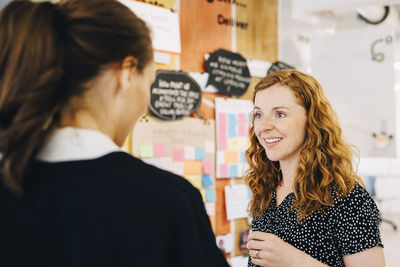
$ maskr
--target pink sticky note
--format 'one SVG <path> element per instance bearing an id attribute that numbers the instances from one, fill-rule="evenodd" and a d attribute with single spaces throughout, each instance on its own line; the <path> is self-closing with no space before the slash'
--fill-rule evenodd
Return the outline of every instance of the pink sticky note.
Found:
<path id="1" fill-rule="evenodd" d="M 212 172 L 212 167 L 211 162 L 207 161 L 203 161 L 203 173 L 206 174 L 211 174 Z"/>
<path id="2" fill-rule="evenodd" d="M 238 114 L 239 125 L 240 124 L 246 123 L 246 117 L 244 113 L 242 113 Z"/>
<path id="3" fill-rule="evenodd" d="M 227 164 L 220 164 L 220 168 L 219 169 L 220 173 L 219 177 L 229 177 L 229 173 L 228 166 Z"/>
<path id="4" fill-rule="evenodd" d="M 219 150 L 226 150 L 228 145 L 228 144 L 226 136 L 220 136 L 218 142 L 218 146 Z"/>
<path id="5" fill-rule="evenodd" d="M 218 116 L 218 120 L 220 124 L 226 124 L 226 114 L 224 113 L 219 113 Z"/>
<path id="6" fill-rule="evenodd" d="M 238 128 L 238 135 L 241 136 L 247 136 L 247 130 L 246 132 L 247 127 L 244 125 L 239 125 Z"/>
<path id="7" fill-rule="evenodd" d="M 166 147 L 165 143 L 154 143 L 154 156 L 157 157 L 165 157 L 166 155 Z"/>
<path id="8" fill-rule="evenodd" d="M 184 150 L 182 149 L 174 149 L 173 151 L 173 155 L 172 155 L 174 163 L 175 162 L 183 162 L 184 160 Z"/>

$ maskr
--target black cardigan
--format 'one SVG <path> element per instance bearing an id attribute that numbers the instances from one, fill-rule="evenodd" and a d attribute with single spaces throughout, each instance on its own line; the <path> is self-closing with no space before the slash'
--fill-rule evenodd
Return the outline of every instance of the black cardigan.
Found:
<path id="1" fill-rule="evenodd" d="M 0 174 L 0 266 L 84 267 L 121 266 L 186 266 L 191 267 L 228 266 L 224 257 L 218 248 L 199 191 L 183 178 L 146 164 L 126 153 L 115 152 L 97 159 L 55 163 L 35 162 L 25 176 L 24 193 L 20 198 L 5 188 Z"/>

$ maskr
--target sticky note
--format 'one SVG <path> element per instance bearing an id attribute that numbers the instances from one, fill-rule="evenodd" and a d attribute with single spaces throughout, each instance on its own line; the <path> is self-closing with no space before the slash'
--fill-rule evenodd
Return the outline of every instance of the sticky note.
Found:
<path id="1" fill-rule="evenodd" d="M 184 175 L 201 175 L 202 173 L 202 162 L 200 161 L 185 161 L 184 164 Z M 201 181 L 201 176 L 200 179 Z"/>
<path id="2" fill-rule="evenodd" d="M 202 180 L 201 175 L 186 175 L 184 176 L 194 187 L 199 188 L 203 187 L 202 186 Z"/>
<path id="3" fill-rule="evenodd" d="M 205 152 L 208 154 L 215 153 L 215 142 L 212 140 L 205 140 Z"/>
<path id="4" fill-rule="evenodd" d="M 213 182 L 211 176 L 207 174 L 203 174 L 202 177 L 202 182 L 205 187 L 212 186 L 213 184 Z"/>
<path id="5" fill-rule="evenodd" d="M 151 143 L 141 143 L 139 147 L 139 156 L 142 158 L 152 158 L 154 157 L 153 144 Z"/>
<path id="6" fill-rule="evenodd" d="M 238 165 L 236 164 L 230 164 L 229 167 L 229 177 L 236 177 L 240 176 L 238 174 Z"/>
<path id="7" fill-rule="evenodd" d="M 216 200 L 216 196 L 215 189 L 205 189 L 205 193 L 206 201 L 209 202 L 215 202 Z"/>
<path id="8" fill-rule="evenodd" d="M 239 151 L 239 162 L 244 163 L 246 162 L 245 151 Z"/>
<path id="9" fill-rule="evenodd" d="M 178 175 L 183 176 L 184 174 L 184 162 L 173 162 L 172 165 L 172 172 Z"/>
<path id="10" fill-rule="evenodd" d="M 161 143 L 157 142 L 158 143 L 154 143 L 154 157 L 165 157 L 166 155 L 166 145 L 165 143 Z"/>
<path id="11" fill-rule="evenodd" d="M 238 136 L 247 136 L 248 134 L 248 130 L 247 125 L 243 124 L 245 125 L 239 125 L 238 128 Z"/>
<path id="12" fill-rule="evenodd" d="M 246 115 L 244 113 L 240 113 L 239 112 L 238 117 L 239 124 L 243 124 L 246 123 Z"/>
<path id="13" fill-rule="evenodd" d="M 172 156 L 173 161 L 176 162 L 183 162 L 184 160 L 184 150 L 182 149 L 173 149 Z"/>
<path id="14" fill-rule="evenodd" d="M 196 150 L 194 146 L 185 146 L 184 149 L 184 159 L 187 160 L 195 160 L 195 154 Z"/>
<path id="15" fill-rule="evenodd" d="M 236 126 L 230 126 L 228 129 L 228 134 L 229 138 L 232 138 L 237 137 L 237 133 Z"/>
<path id="16" fill-rule="evenodd" d="M 219 167 L 219 175 L 220 173 L 219 177 L 229 177 L 229 173 L 228 166 L 227 164 L 220 164 Z"/>
<path id="17" fill-rule="evenodd" d="M 206 202 L 206 194 L 204 189 L 199 189 L 200 193 L 202 197 L 203 202 Z"/>
<path id="18" fill-rule="evenodd" d="M 219 136 L 218 143 L 217 143 L 219 150 L 226 150 L 228 146 L 228 142 L 226 136 Z"/>
<path id="19" fill-rule="evenodd" d="M 172 158 L 168 157 L 162 157 L 164 158 L 160 158 L 160 168 L 161 168 L 168 171 L 172 171 L 173 169 L 173 163 Z"/>
<path id="20" fill-rule="evenodd" d="M 250 138 L 244 137 L 237 137 L 235 138 L 229 138 L 228 143 L 228 150 L 246 150 L 248 147 L 248 139 Z"/>
<path id="21" fill-rule="evenodd" d="M 196 147 L 195 150 L 195 160 L 197 160 L 201 161 L 205 160 L 205 152 L 204 148 L 200 147 Z"/>
<path id="22" fill-rule="evenodd" d="M 225 163 L 225 152 L 223 151 L 217 151 L 217 161 L 215 162 L 220 163 Z"/>
<path id="23" fill-rule="evenodd" d="M 154 166 L 158 168 L 160 168 L 160 159 L 158 158 L 144 158 L 143 161 L 148 164 Z"/>
<path id="24" fill-rule="evenodd" d="M 228 127 L 235 127 L 237 123 L 237 118 L 235 114 L 228 114 Z"/>
<path id="25" fill-rule="evenodd" d="M 225 163 L 237 163 L 239 162 L 238 151 L 226 151 L 225 154 Z"/>
<path id="26" fill-rule="evenodd" d="M 203 167 L 203 173 L 206 174 L 212 174 L 213 171 L 212 167 L 211 162 L 207 161 L 203 161 L 202 163 Z"/>
<path id="27" fill-rule="evenodd" d="M 218 122 L 221 124 L 226 124 L 226 114 L 224 113 L 219 113 L 218 116 Z"/>
<path id="28" fill-rule="evenodd" d="M 209 216 L 215 216 L 215 202 L 209 202 L 205 203 L 205 205 L 206 211 Z"/>

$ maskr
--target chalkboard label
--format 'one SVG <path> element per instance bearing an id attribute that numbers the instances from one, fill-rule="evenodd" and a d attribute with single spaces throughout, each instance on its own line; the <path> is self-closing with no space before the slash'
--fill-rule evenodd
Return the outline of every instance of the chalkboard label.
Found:
<path id="1" fill-rule="evenodd" d="M 246 59 L 239 54 L 228 51 L 223 49 L 220 49 L 210 54 L 210 55 L 206 62 L 206 68 L 209 75 L 207 85 L 213 85 L 221 93 L 230 95 L 239 96 L 243 95 L 246 91 L 250 83 L 251 78 L 249 70 Z"/>
<path id="2" fill-rule="evenodd" d="M 151 94 L 150 105 L 149 107 L 152 113 L 159 118 L 165 120 L 175 120 L 182 119 L 187 116 L 188 116 L 197 109 L 201 101 L 201 90 L 199 85 L 185 72 L 172 71 L 158 70 L 156 74 L 156 78 L 154 82 L 151 86 Z"/>
<path id="3" fill-rule="evenodd" d="M 277 61 L 273 63 L 268 70 L 267 75 L 276 71 L 283 70 L 291 69 L 295 69 L 294 67 L 285 63 L 280 61 Z"/>

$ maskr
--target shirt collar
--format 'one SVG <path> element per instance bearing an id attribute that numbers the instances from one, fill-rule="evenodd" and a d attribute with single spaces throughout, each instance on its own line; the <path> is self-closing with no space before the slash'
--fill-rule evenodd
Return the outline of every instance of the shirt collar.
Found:
<path id="1" fill-rule="evenodd" d="M 93 159 L 101 157 L 112 152 L 121 151 L 121 148 L 114 143 L 107 135 L 95 130 L 81 129 L 70 127 L 56 129 L 48 141 L 38 154 L 36 158 L 39 160 L 50 162 L 72 161 Z"/>

